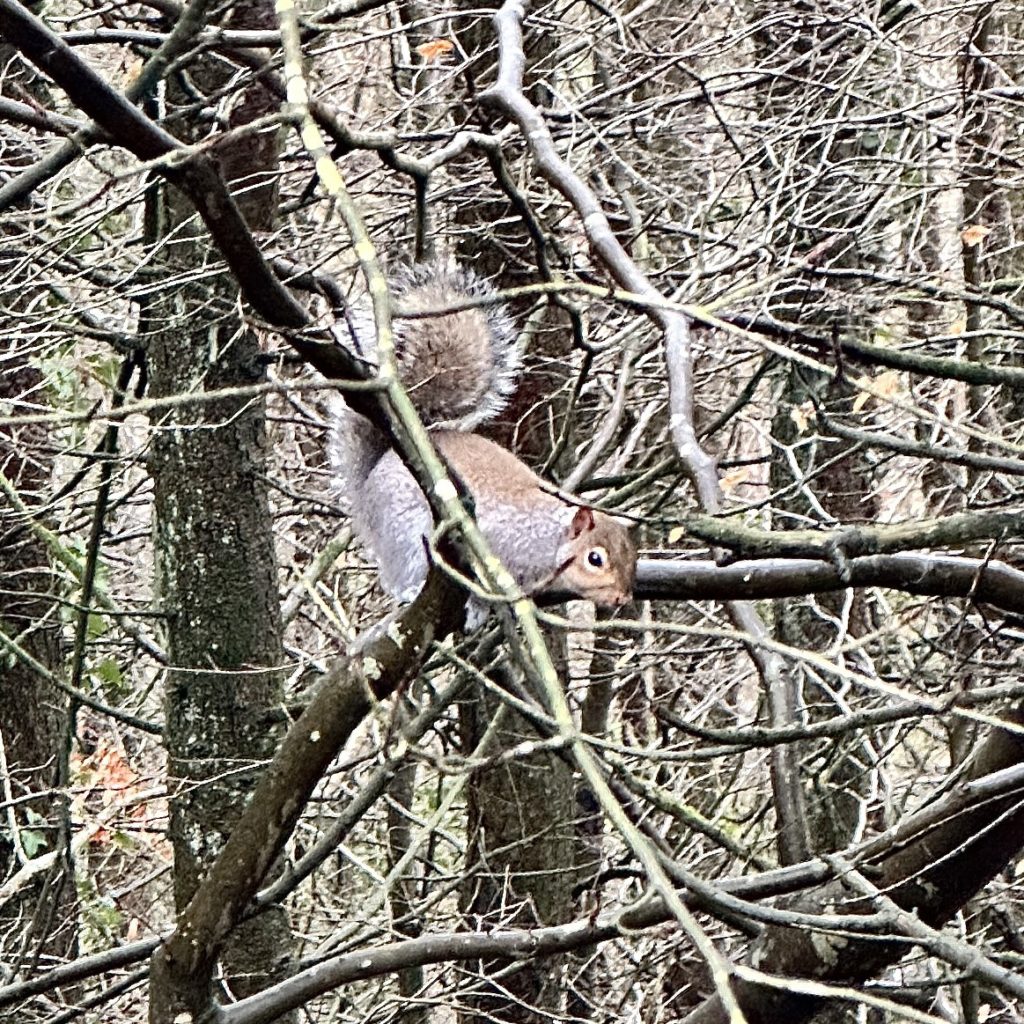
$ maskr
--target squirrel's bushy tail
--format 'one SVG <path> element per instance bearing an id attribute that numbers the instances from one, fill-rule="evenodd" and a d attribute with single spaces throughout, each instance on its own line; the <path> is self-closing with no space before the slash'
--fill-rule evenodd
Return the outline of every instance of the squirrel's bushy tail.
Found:
<path id="1" fill-rule="evenodd" d="M 425 424 L 466 431 L 494 417 L 505 405 L 515 388 L 520 362 L 514 324 L 489 284 L 466 268 L 448 268 L 434 263 L 413 265 L 399 270 L 388 280 L 395 305 L 400 312 L 414 315 L 395 318 L 393 327 L 399 376 Z M 367 311 L 361 315 L 357 327 L 361 346 L 372 356 L 375 347 L 372 315 Z"/>

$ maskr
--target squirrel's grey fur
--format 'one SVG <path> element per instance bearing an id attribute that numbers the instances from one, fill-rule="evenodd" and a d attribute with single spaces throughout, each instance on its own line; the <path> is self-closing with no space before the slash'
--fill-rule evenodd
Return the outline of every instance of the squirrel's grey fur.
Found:
<path id="1" fill-rule="evenodd" d="M 512 454 L 470 430 L 501 412 L 514 389 L 520 363 L 513 323 L 488 284 L 470 271 L 422 264 L 397 273 L 391 282 L 391 292 L 400 313 L 437 312 L 435 316 L 397 318 L 394 327 L 396 360 L 402 381 L 446 462 L 461 478 L 473 496 L 477 521 L 488 543 L 524 590 L 566 589 L 605 604 L 621 604 L 631 591 L 636 553 L 625 529 L 603 514 L 568 503 L 546 489 L 541 480 Z M 355 532 L 378 559 L 383 588 L 403 602 L 417 595 L 428 569 L 425 541 L 434 525 L 426 498 L 381 431 L 335 396 L 331 406 L 330 453 L 336 488 L 349 506 Z M 376 363 L 374 322 L 367 306 L 359 306 L 350 318 L 352 347 L 369 362 Z M 590 565 L 574 572 L 571 564 L 589 553 Z M 596 573 L 595 558 L 613 572 Z M 470 618 L 482 618 L 478 607 Z"/>
<path id="2" fill-rule="evenodd" d="M 392 326 L 398 373 L 425 426 L 469 431 L 500 413 L 514 392 L 521 366 L 515 326 L 490 285 L 468 269 L 423 263 L 399 268 L 389 279 L 389 291 L 399 313 L 412 315 L 395 317 Z M 376 335 L 372 310 L 367 302 L 356 305 L 350 322 L 358 355 L 376 365 Z"/>

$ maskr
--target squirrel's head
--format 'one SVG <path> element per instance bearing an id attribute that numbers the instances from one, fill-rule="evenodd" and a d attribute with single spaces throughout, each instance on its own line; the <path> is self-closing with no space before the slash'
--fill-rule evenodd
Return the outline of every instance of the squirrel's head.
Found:
<path id="1" fill-rule="evenodd" d="M 635 576 L 637 552 L 627 529 L 608 515 L 585 507 L 576 509 L 568 528 L 565 550 L 567 557 L 553 584 L 604 607 L 618 607 L 631 601 Z"/>

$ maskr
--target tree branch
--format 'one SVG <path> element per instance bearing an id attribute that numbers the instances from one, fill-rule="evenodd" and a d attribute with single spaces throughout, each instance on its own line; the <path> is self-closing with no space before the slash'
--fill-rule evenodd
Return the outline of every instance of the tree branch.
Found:
<path id="1" fill-rule="evenodd" d="M 189 992 L 190 1009 L 199 1019 L 214 1007 L 212 992 L 195 988 L 200 979 L 209 979 L 222 944 L 242 916 L 283 847 L 311 793 L 342 746 L 373 705 L 415 674 L 429 645 L 451 632 L 461 620 L 463 597 L 461 589 L 439 570 L 433 570 L 416 601 L 383 633 L 369 642 L 357 655 L 342 660 L 323 679 L 312 701 L 284 738 L 212 868 L 181 915 L 176 930 L 155 953 L 152 962 L 154 985 L 164 991 Z"/>
<path id="2" fill-rule="evenodd" d="M 683 522 L 687 534 L 746 558 L 772 557 L 838 560 L 924 548 L 963 547 L 979 541 L 1007 541 L 1024 537 L 1024 512 L 1002 512 L 998 513 L 962 513 L 930 520 L 913 521 L 881 526 L 845 526 L 830 530 L 764 531 L 731 520 L 701 515 L 687 516 Z"/>
<path id="3" fill-rule="evenodd" d="M 971 781 L 994 777 L 1024 763 L 1024 737 L 1013 731 L 994 729 L 970 761 L 963 782 L 938 801 L 868 844 L 852 863 L 869 872 L 872 883 L 903 911 L 916 911 L 916 919 L 931 929 L 942 924 L 987 882 L 1024 846 L 1024 805 L 1017 776 L 1011 772 L 1012 786 L 996 794 L 980 795 L 972 789 Z M 823 941 L 813 931 L 771 926 L 764 931 L 753 956 L 760 971 L 790 977 L 849 983 L 866 980 L 899 957 L 906 948 L 905 942 L 844 936 L 841 947 Z M 734 979 L 733 988 L 749 1024 L 766 1024 L 783 1019 L 794 1024 L 809 1019 L 822 1005 L 822 998 L 787 989 L 765 986 L 746 976 Z M 841 878 L 799 898 L 799 906 L 807 911 L 841 907 L 848 913 L 874 914 L 873 900 L 851 893 Z M 726 1024 L 731 1018 L 716 995 L 688 1016 L 685 1024 Z M 1018 723 L 1024 721 L 1020 707 L 1011 718 Z"/>
<path id="4" fill-rule="evenodd" d="M 140 159 L 155 162 L 158 171 L 191 198 L 252 307 L 272 325 L 283 328 L 301 329 L 311 325 L 309 315 L 275 276 L 262 255 L 228 189 L 211 159 L 202 151 L 185 146 L 151 120 L 88 65 L 46 25 L 15 0 L 0 0 L 0 33 L 67 93 L 70 99 L 116 142 Z M 318 351 L 293 340 L 300 353 L 312 360 Z"/>
<path id="5" fill-rule="evenodd" d="M 855 587 L 880 587 L 922 595 L 973 599 L 1015 614 L 1024 614 L 1024 573 L 1000 561 L 953 556 L 903 553 L 853 558 L 847 564 L 847 579 L 832 562 L 799 558 L 738 561 L 724 567 L 708 560 L 662 559 L 642 559 L 638 562 L 636 597 L 654 600 L 732 600 L 741 596 L 753 600 L 803 596 Z"/>

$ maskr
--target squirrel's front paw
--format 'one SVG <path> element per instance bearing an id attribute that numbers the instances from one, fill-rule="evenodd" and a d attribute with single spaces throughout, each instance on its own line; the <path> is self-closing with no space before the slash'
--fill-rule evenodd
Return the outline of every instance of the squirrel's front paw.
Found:
<path id="1" fill-rule="evenodd" d="M 398 603 L 402 605 L 407 605 L 412 603 L 418 596 L 422 588 L 422 584 L 418 584 L 413 586 L 407 587 L 393 594 Z"/>

